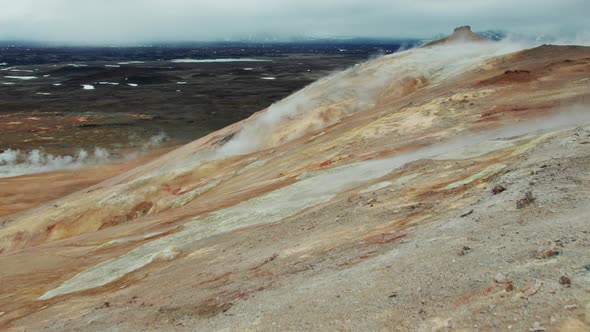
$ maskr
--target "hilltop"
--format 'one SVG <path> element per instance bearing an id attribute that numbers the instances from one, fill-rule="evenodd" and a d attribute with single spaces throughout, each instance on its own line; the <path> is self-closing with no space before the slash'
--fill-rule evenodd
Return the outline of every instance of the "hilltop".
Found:
<path id="1" fill-rule="evenodd" d="M 465 42 L 472 42 L 491 41 L 491 40 L 479 34 L 473 32 L 470 26 L 462 26 L 454 29 L 453 33 L 449 36 L 430 42 L 424 45 L 425 47 L 444 44 L 450 43 Z"/>

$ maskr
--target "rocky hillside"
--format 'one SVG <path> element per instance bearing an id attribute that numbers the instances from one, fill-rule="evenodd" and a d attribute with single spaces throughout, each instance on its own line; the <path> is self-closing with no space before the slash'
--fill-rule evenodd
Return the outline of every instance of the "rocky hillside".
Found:
<path id="1" fill-rule="evenodd" d="M 590 48 L 574 46 L 537 46 L 474 40 L 469 28 L 459 28 L 451 38 L 423 47 L 379 58 L 325 78 L 241 122 L 222 129 L 119 176 L 42 206 L 3 218 L 0 230 L 0 327 L 17 330 L 263 330 L 468 330 L 569 331 L 590 329 L 590 229 L 587 224 L 590 207 Z"/>

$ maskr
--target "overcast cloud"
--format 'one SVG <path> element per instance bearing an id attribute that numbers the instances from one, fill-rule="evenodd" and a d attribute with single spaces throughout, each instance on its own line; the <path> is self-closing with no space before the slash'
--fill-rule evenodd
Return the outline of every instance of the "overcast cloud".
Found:
<path id="1" fill-rule="evenodd" d="M 31 40 L 88 44 L 146 43 L 157 41 L 198 41 L 231 39 L 256 35 L 335 37 L 339 36 L 376 37 L 410 37 L 427 38 L 440 33 L 449 32 L 455 26 L 469 24 L 476 30 L 500 29 L 527 34 L 574 35 L 579 32 L 590 32 L 590 1 L 585 0 L 333 0 L 0 0 L 0 40 Z"/>

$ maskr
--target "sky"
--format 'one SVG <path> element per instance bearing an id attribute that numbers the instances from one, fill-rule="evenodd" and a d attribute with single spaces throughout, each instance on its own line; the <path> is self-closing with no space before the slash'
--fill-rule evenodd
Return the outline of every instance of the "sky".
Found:
<path id="1" fill-rule="evenodd" d="M 267 35 L 285 38 L 296 36 L 325 37 L 427 38 L 443 33 L 450 33 L 455 26 L 470 25 L 477 31 L 496 29 L 531 35 L 549 34 L 556 35 L 573 35 L 590 31 L 590 0 L 0 0 L 0 40 L 28 40 L 72 44 L 138 44 L 154 42 L 197 41 L 211 41 L 246 38 L 251 35 Z"/>

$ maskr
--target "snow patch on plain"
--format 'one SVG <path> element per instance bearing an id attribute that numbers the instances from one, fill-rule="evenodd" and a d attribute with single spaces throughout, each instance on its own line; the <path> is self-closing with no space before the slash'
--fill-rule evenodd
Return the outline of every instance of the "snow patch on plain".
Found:
<path id="1" fill-rule="evenodd" d="M 37 79 L 37 77 L 35 76 L 4 76 L 4 78 L 13 79 L 26 80 L 30 80 Z"/>
<path id="2" fill-rule="evenodd" d="M 13 72 L 23 72 L 32 73 L 36 71 L 32 70 L 18 69 L 11 69 L 8 71 Z"/>

